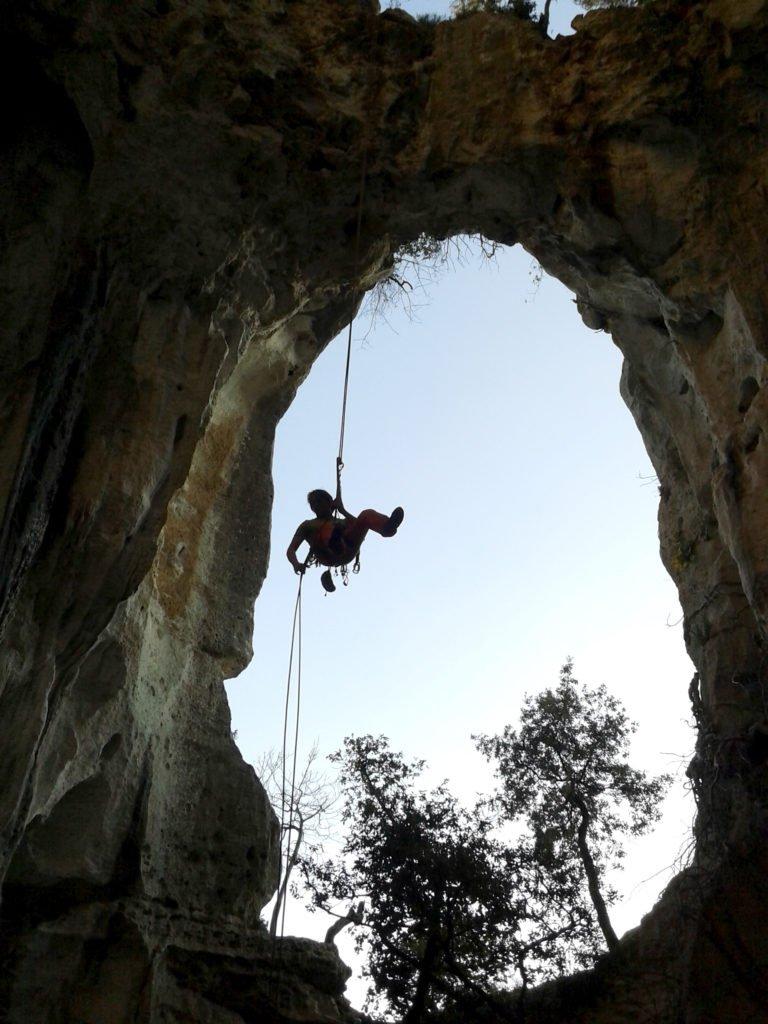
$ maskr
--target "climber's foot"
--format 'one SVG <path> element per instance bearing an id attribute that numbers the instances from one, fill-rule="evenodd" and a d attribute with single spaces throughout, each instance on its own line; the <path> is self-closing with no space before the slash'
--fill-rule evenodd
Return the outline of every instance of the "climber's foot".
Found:
<path id="1" fill-rule="evenodd" d="M 324 589 L 327 593 L 331 593 L 335 592 L 336 588 L 332 578 L 332 574 L 330 569 L 323 572 L 320 578 L 321 583 Z"/>
<path id="2" fill-rule="evenodd" d="M 382 531 L 382 535 L 386 537 L 390 537 L 395 535 L 404 518 L 404 512 L 403 508 L 398 506 L 398 507 L 394 509 L 389 518 L 386 528 Z"/>

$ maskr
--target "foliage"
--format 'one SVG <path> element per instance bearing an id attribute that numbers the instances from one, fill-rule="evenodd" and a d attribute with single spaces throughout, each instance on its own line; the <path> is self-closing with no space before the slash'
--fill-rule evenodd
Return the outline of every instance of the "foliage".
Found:
<path id="1" fill-rule="evenodd" d="M 646 6 L 651 4 L 655 0 L 575 0 L 579 5 L 587 10 L 610 7 L 625 7 Z"/>
<path id="2" fill-rule="evenodd" d="M 341 857 L 335 861 L 305 858 L 302 865 L 314 906 L 332 911 L 335 903 L 349 904 L 364 896 L 368 902 L 363 927 L 356 930 L 356 947 L 366 953 L 366 973 L 372 981 L 379 1006 L 383 995 L 395 1014 L 413 1023 L 468 991 L 485 992 L 505 977 L 520 944 L 518 931 L 525 914 L 524 898 L 516 891 L 508 851 L 491 837 L 492 822 L 486 813 L 464 811 L 443 784 L 429 791 L 416 787 L 424 762 L 409 762 L 388 747 L 385 737 L 346 738 L 343 750 L 332 756 L 340 765 L 344 800 L 342 818 L 348 829 Z"/>
<path id="3" fill-rule="evenodd" d="M 455 16 L 463 16 L 474 13 L 481 12 L 509 14 L 525 20 L 534 20 L 536 13 L 536 0 L 453 0 L 451 10 Z"/>
<path id="4" fill-rule="evenodd" d="M 517 730 L 508 725 L 500 736 L 475 738 L 479 749 L 494 765 L 500 788 L 493 803 L 505 820 L 525 829 L 530 838 L 532 863 L 550 879 L 580 921 L 588 920 L 590 926 L 579 935 L 582 955 L 597 946 L 600 928 L 610 949 L 617 941 L 606 910 L 617 896 L 606 882 L 606 872 L 619 866 L 624 854 L 624 837 L 645 834 L 660 816 L 661 801 L 670 781 L 668 775 L 651 778 L 628 764 L 629 743 L 636 726 L 628 718 L 622 703 L 602 685 L 591 689 L 577 682 L 569 660 L 561 669 L 558 687 L 525 698 Z"/>
<path id="5" fill-rule="evenodd" d="M 416 239 L 402 244 L 397 250 L 394 257 L 397 265 L 404 262 L 423 263 L 430 263 L 443 259 L 448 242 L 422 232 Z"/>
<path id="6" fill-rule="evenodd" d="M 366 970 L 376 992 L 372 1002 L 380 1008 L 383 1000 L 410 1024 L 469 998 L 493 1002 L 498 986 L 521 982 L 523 996 L 528 984 L 591 963 L 599 950 L 591 909 L 582 899 L 582 877 L 572 859 L 559 860 L 551 855 L 553 839 L 549 832 L 518 833 L 512 842 L 502 843 L 494 832 L 499 823 L 494 803 L 482 801 L 469 811 L 461 807 L 444 784 L 427 791 L 417 785 L 424 766 L 390 750 L 385 737 L 350 737 L 332 759 L 340 764 L 346 837 L 340 858 L 334 860 L 305 857 L 300 866 L 314 906 L 335 914 L 337 905 L 350 906 L 362 897 L 368 901 L 365 916 L 354 921 L 357 950 L 365 954 Z"/>
<path id="7" fill-rule="evenodd" d="M 433 27 L 443 22 L 445 18 L 439 14 L 429 13 L 421 13 L 416 15 L 416 20 L 419 24 L 431 27 Z"/>
<path id="8" fill-rule="evenodd" d="M 552 0 L 537 3 L 537 0 L 453 0 L 451 7 L 454 16 L 459 17 L 478 12 L 510 14 L 528 21 L 541 21 L 545 29 L 549 19 L 549 10 Z M 578 5 L 587 10 L 611 7 L 627 7 L 644 6 L 654 2 L 654 0 L 574 0 Z"/>
<path id="9" fill-rule="evenodd" d="M 384 1003 L 407 1024 L 418 1024 L 438 1012 L 454 1010 L 461 1019 L 480 999 L 499 1009 L 500 989 L 517 983 L 521 1006 L 529 984 L 590 965 L 603 949 L 618 944 L 607 911 L 617 894 L 606 882 L 607 872 L 620 865 L 627 836 L 644 834 L 658 818 L 668 776 L 652 778 L 628 764 L 629 743 L 635 728 L 622 705 L 604 686 L 589 688 L 576 681 L 570 661 L 561 669 L 558 686 L 525 698 L 518 727 L 507 726 L 501 735 L 476 737 L 477 746 L 493 764 L 500 787 L 468 811 L 450 794 L 445 783 L 427 790 L 421 784 L 424 761 L 409 762 L 381 737 L 350 737 L 331 759 L 340 766 L 345 836 L 339 857 L 323 860 L 315 850 L 301 859 L 301 872 L 314 909 L 323 909 L 339 919 L 328 935 L 351 923 L 374 990 L 370 1003 L 379 1010 Z"/>

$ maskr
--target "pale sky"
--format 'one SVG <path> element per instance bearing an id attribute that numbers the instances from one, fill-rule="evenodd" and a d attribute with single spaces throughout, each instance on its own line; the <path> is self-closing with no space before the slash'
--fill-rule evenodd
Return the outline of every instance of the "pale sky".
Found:
<path id="1" fill-rule="evenodd" d="M 523 695 L 556 683 L 559 666 L 571 655 L 579 680 L 609 685 L 639 724 L 634 762 L 650 772 L 671 771 L 679 775 L 656 833 L 636 842 L 616 883 L 626 898 L 611 914 L 620 934 L 651 908 L 689 834 L 694 806 L 682 783 L 694 742 L 686 693 L 693 669 L 684 649 L 677 594 L 659 559 L 656 518 L 659 493 L 639 434 L 617 391 L 622 359 L 609 336 L 583 327 L 569 291 L 549 277 L 536 289 L 530 277 L 531 258 L 518 247 L 501 251 L 494 264 L 474 257 L 444 272 L 425 294 L 415 293 L 412 315 L 395 308 L 373 323 L 363 315 L 355 321 L 344 475 L 344 502 L 353 513 L 370 506 L 387 513 L 400 503 L 407 516 L 396 538 L 369 537 L 362 551 L 362 572 L 333 595 L 324 596 L 316 569 L 305 578 L 301 749 L 331 753 L 348 734 L 386 734 L 394 748 L 429 761 L 431 782 L 448 777 L 456 794 L 468 800 L 491 784 L 487 767 L 472 746 L 471 733 L 499 731 L 516 717 Z M 342 335 L 325 350 L 278 429 L 274 461 L 275 495 L 270 569 L 255 610 L 254 659 L 244 674 L 227 684 L 239 746 L 248 761 L 280 745 L 292 612 L 298 582 L 283 553 L 298 522 L 310 515 L 304 495 L 315 486 L 333 490 L 346 336 Z M 289 907 L 286 932 L 322 938 L 330 919 Z M 563 31 L 577 9 L 562 0 L 553 8 L 555 30 Z M 447 3 L 404 3 L 411 12 L 444 10 Z M 351 982 L 348 995 L 360 1005 L 362 986 Z"/>

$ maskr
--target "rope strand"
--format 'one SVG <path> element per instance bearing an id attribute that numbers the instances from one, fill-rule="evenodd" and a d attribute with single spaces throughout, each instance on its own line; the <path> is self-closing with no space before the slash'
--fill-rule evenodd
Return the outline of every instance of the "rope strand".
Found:
<path id="1" fill-rule="evenodd" d="M 288 740 L 288 722 L 293 672 L 294 654 L 296 648 L 297 628 L 298 623 L 298 687 L 300 700 L 301 668 L 301 602 L 303 575 L 300 575 L 297 594 L 294 609 L 285 699 L 282 756 L 281 801 L 280 838 L 280 855 L 279 860 L 277 894 L 279 901 L 282 889 L 283 875 L 283 848 L 285 842 L 286 856 L 285 862 L 287 867 L 289 852 L 289 839 L 290 831 L 286 834 L 286 763 Z M 274 913 L 270 928 L 274 941 L 277 931 L 277 914 Z M 289 821 L 292 817 L 293 805 L 293 783 L 292 781 L 291 802 Z M 296 734 L 294 745 L 295 750 L 298 738 L 298 707 L 297 709 Z M 293 778 L 295 779 L 295 754 L 294 756 Z M 285 895 L 282 899 L 284 913 Z"/>
<path id="2" fill-rule="evenodd" d="M 270 926 L 274 955 L 277 935 L 278 917 L 280 917 L 280 939 L 284 936 L 287 896 L 287 882 L 290 869 L 291 845 L 296 797 L 296 774 L 300 723 L 302 655 L 302 615 L 301 602 L 303 575 L 300 576 L 294 610 L 284 714 L 282 760 L 280 840 L 280 859 L 278 873 L 278 899 Z M 355 316 L 350 319 L 348 329 L 338 448 L 336 463 L 337 505 L 341 506 L 341 474 L 344 467 L 343 461 L 350 374 L 353 327 Z M 368 141 L 364 134 L 363 139 L 353 257 L 353 282 L 356 283 L 359 271 L 362 224 L 368 167 Z M 294 657 L 297 646 L 296 708 L 289 808 L 286 829 L 286 810 L 288 725 Z M 372 48 L 377 44 L 376 17 L 372 14 L 369 20 Z M 353 571 L 359 571 L 359 555 Z M 311 555 L 305 563 L 304 569 L 310 564 Z"/>
<path id="3" fill-rule="evenodd" d="M 336 463 L 337 490 L 336 494 L 337 500 L 341 501 L 341 474 L 344 467 L 343 457 L 351 359 L 353 326 L 355 315 L 349 321 L 346 353 L 338 452 Z M 367 172 L 368 152 L 366 147 L 363 151 L 359 188 L 359 195 L 356 222 L 353 268 L 353 278 L 356 279 L 359 268 L 361 230 Z"/>
<path id="4" fill-rule="evenodd" d="M 295 804 L 295 790 L 300 718 L 301 699 L 302 663 L 302 616 L 301 593 L 301 576 L 297 600 L 298 620 L 298 652 L 295 725 L 291 785 L 291 796 L 289 822 L 286 837 L 286 885 L 282 903 L 281 940 L 284 936 L 287 901 L 287 882 L 291 856 L 290 839 L 293 827 L 293 816 Z"/>

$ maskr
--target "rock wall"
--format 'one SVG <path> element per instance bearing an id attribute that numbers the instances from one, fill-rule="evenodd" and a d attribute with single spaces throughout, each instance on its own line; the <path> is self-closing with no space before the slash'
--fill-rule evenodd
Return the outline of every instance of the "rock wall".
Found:
<path id="1" fill-rule="evenodd" d="M 269 951 L 257 919 L 275 884 L 277 825 L 260 784 L 233 744 L 222 682 L 250 659 L 251 610 L 267 566 L 273 430 L 319 351 L 347 323 L 363 293 L 388 271 L 396 248 L 420 235 L 479 231 L 503 244 L 521 243 L 574 291 L 586 324 L 609 332 L 625 356 L 622 389 L 659 475 L 661 556 L 681 592 L 689 651 L 699 671 L 690 691 L 701 734 L 691 774 L 699 801 L 698 857 L 653 913 L 596 972 L 538 992 L 528 1009 L 531 1020 L 677 1022 L 765 1021 L 767 937 L 762 914 L 768 725 L 764 695 L 768 573 L 765 416 L 767 173 L 766 147 L 768 6 L 764 0 L 661 0 L 646 8 L 590 14 L 573 37 L 552 41 L 512 17 L 477 16 L 432 28 L 364 3 L 292 0 L 5 1 L 0 69 L 12 112 L 2 137 L 0 415 L 4 443 L 0 471 L 0 875 L 3 879 L 1 1013 L 10 1022 L 335 1020 L 351 1014 L 342 998 L 344 971 L 331 951 L 304 942 Z M 363 169 L 365 194 L 359 254 L 354 240 Z"/>

